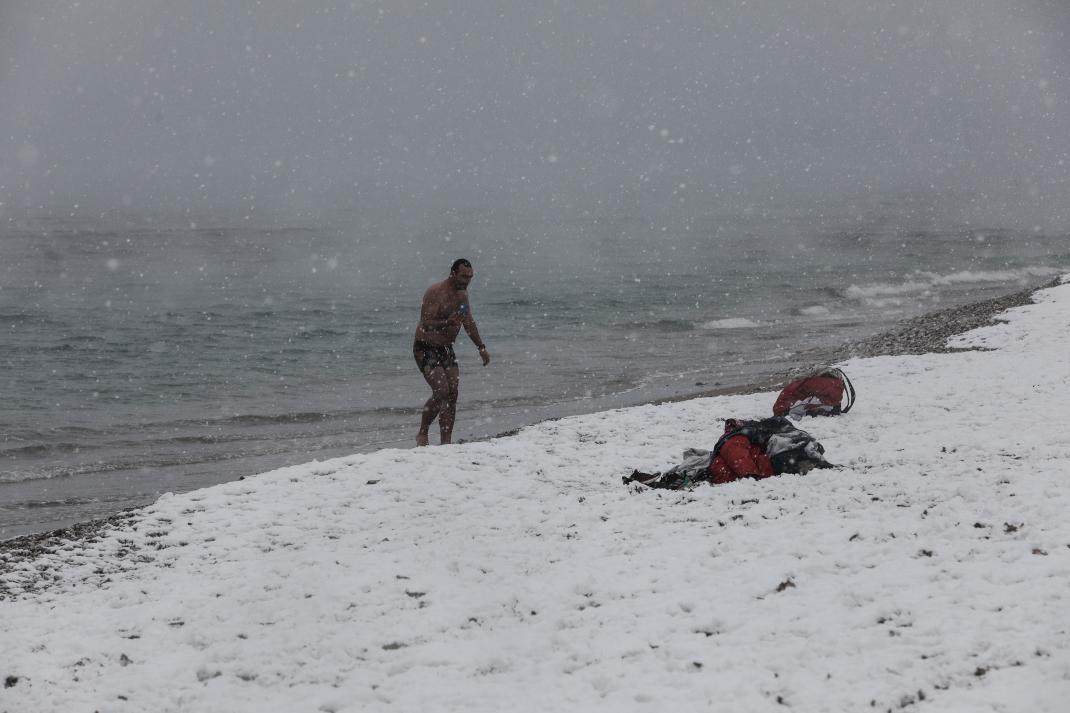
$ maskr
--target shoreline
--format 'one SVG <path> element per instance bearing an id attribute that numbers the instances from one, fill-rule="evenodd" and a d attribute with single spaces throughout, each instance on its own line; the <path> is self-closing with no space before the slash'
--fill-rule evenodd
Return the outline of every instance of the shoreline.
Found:
<path id="1" fill-rule="evenodd" d="M 831 347 L 816 347 L 799 353 L 799 366 L 747 385 L 709 389 L 641 402 L 632 406 L 667 404 L 711 397 L 760 393 L 780 388 L 786 383 L 820 366 L 836 363 L 853 358 L 933 353 L 950 353 L 978 350 L 947 347 L 945 342 L 951 337 L 998 321 L 995 316 L 1007 309 L 1032 303 L 1034 292 L 1061 284 L 1060 276 L 1051 280 L 997 297 L 933 311 L 897 322 L 892 328 L 871 337 L 847 342 Z M 136 517 L 137 513 L 153 503 L 127 508 L 110 515 L 43 532 L 26 534 L 0 541 L 0 564 L 53 552 L 64 543 L 75 541 L 93 541 L 105 530 L 123 525 Z M 533 424 L 528 424 L 484 438 L 462 440 L 457 443 L 490 441 L 512 435 Z M 540 420 L 555 422 L 568 416 Z"/>
<path id="2" fill-rule="evenodd" d="M 674 403 L 699 398 L 758 393 L 782 388 L 787 382 L 801 377 L 817 368 L 856 358 L 934 353 L 952 353 L 977 350 L 974 348 L 953 348 L 945 345 L 950 337 L 997 322 L 994 316 L 1008 309 L 1032 303 L 1035 292 L 1061 284 L 1061 276 L 1008 294 L 929 312 L 896 322 L 891 328 L 871 337 L 848 341 L 832 347 L 814 347 L 798 353 L 800 365 L 745 386 L 711 389 L 653 400 L 651 404 Z"/>
<path id="3" fill-rule="evenodd" d="M 490 713 L 524 702 L 518 713 L 568 708 L 641 710 L 659 702 L 689 709 L 723 699 L 735 710 L 802 709 L 1030 710 L 1060 712 L 1070 687 L 1070 633 L 1057 627 L 1070 593 L 1070 486 L 1064 478 L 1070 443 L 1057 416 L 1070 375 L 1070 278 L 1070 274 L 990 324 L 949 339 L 950 353 L 854 358 L 840 364 L 865 393 L 850 417 L 807 420 L 839 468 L 675 492 L 620 486 L 620 474 L 678 462 L 681 447 L 708 445 L 727 416 L 768 412 L 770 392 L 598 411 L 525 427 L 515 437 L 471 443 L 453 450 L 389 449 L 284 468 L 190 493 L 167 495 L 103 529 L 73 528 L 76 540 L 26 542 L 20 552 L 0 551 L 1 636 L 18 655 L 6 666 L 4 699 L 12 710 L 96 709 L 260 711 L 264 706 L 325 711 L 459 709 Z M 999 302 L 958 312 L 967 321 L 979 320 Z M 924 334 L 954 328 L 944 310 Z M 1016 370 L 1046 378 L 1004 379 Z M 903 324 L 897 348 L 912 348 Z"/>

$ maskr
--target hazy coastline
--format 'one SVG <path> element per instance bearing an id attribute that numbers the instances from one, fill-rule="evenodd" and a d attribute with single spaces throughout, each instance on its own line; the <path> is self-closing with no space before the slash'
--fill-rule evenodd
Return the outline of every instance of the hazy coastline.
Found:
<path id="1" fill-rule="evenodd" d="M 651 404 L 679 402 L 699 398 L 774 391 L 791 379 L 819 365 L 836 363 L 851 358 L 960 351 L 946 344 L 949 337 L 992 323 L 995 315 L 1008 308 L 1031 303 L 1033 293 L 1060 283 L 1061 277 L 1037 285 L 997 297 L 934 311 L 899 322 L 896 326 L 876 336 L 835 346 L 812 349 L 800 353 L 800 363 L 798 367 L 763 381 L 742 386 L 700 390 L 683 395 L 651 400 Z M 25 534 L 0 541 L 0 550 L 8 561 L 27 558 L 64 546 L 65 542 L 94 539 L 103 530 L 121 525 L 149 503 L 132 508 L 126 508 L 111 515 L 44 532 Z M 479 441 L 513 435 L 526 426 L 520 426 Z"/>
<path id="2" fill-rule="evenodd" d="M 725 418 L 766 411 L 772 393 L 737 394 L 601 411 L 536 424 L 507 437 L 436 448 L 389 449 L 285 468 L 198 491 L 168 495 L 107 525 L 80 526 L 72 538 L 0 547 L 0 635 L 18 655 L 6 663 L 4 698 L 17 710 L 96 709 L 263 711 L 264 707 L 356 710 L 645 710 L 654 702 L 689 711 L 717 700 L 738 711 L 866 709 L 1062 711 L 1069 689 L 1070 637 L 1057 625 L 1070 589 L 1070 493 L 1064 471 L 1070 442 L 1057 415 L 1070 374 L 1070 275 L 992 319 L 981 306 L 896 339 L 910 352 L 955 318 L 983 324 L 940 345 L 942 352 L 851 358 L 843 363 L 862 397 L 847 416 L 804 421 L 837 464 L 835 468 L 673 492 L 620 485 L 623 472 L 664 468 L 686 447 L 709 444 Z M 1043 373 L 1048 389 L 1031 379 L 1004 379 L 1008 372 Z"/>

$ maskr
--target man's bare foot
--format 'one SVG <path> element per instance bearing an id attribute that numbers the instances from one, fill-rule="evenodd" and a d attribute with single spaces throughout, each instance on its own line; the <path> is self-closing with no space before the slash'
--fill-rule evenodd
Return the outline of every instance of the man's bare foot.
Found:
<path id="1" fill-rule="evenodd" d="M 427 433 L 418 433 L 416 439 L 416 443 L 417 447 L 427 446 L 429 442 L 429 438 Z"/>

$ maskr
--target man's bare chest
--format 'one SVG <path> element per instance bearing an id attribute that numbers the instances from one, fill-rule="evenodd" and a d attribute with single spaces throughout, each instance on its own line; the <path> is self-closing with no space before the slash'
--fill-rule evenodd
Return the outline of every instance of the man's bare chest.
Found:
<path id="1" fill-rule="evenodd" d="M 432 302 L 436 317 L 445 318 L 456 313 L 464 301 L 462 293 L 459 293 L 453 290 L 443 291 L 433 296 Z"/>

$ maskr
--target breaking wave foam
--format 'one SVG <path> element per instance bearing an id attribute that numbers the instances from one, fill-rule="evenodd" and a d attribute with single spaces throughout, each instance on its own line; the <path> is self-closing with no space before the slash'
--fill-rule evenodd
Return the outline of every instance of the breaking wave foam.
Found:
<path id="1" fill-rule="evenodd" d="M 896 284 L 888 283 L 878 283 L 864 286 L 852 285 L 843 292 L 848 299 L 869 300 L 927 293 L 935 288 L 966 284 L 1023 282 L 1033 278 L 1051 277 L 1060 274 L 1060 270 L 1043 266 L 1036 266 L 1012 270 L 990 271 L 960 271 L 943 275 L 930 272 L 915 272 L 904 282 Z"/>
<path id="2" fill-rule="evenodd" d="M 755 328 L 760 326 L 758 322 L 745 318 L 724 318 L 726 319 L 714 320 L 699 324 L 697 328 L 706 330 L 719 329 L 742 329 Z"/>

